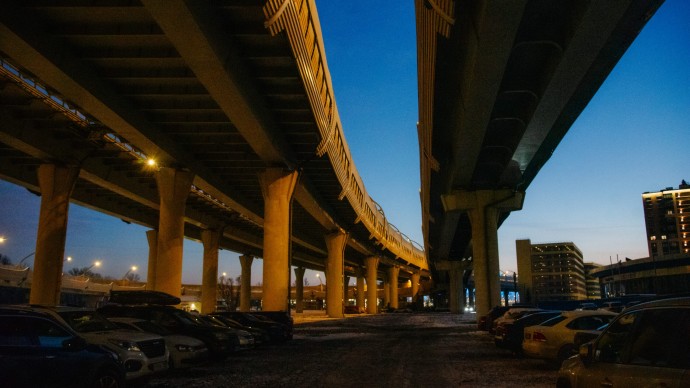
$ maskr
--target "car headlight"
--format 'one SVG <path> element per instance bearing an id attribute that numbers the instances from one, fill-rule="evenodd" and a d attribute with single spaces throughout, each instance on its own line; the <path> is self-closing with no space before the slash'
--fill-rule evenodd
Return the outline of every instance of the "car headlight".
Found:
<path id="1" fill-rule="evenodd" d="M 188 345 L 180 344 L 176 344 L 175 347 L 178 351 L 183 352 L 187 352 L 192 351 L 192 347 Z"/>
<path id="2" fill-rule="evenodd" d="M 141 350 L 136 342 L 127 341 L 125 340 L 113 339 L 109 339 L 109 342 L 121 348 L 129 351 L 133 351 L 140 352 Z"/>

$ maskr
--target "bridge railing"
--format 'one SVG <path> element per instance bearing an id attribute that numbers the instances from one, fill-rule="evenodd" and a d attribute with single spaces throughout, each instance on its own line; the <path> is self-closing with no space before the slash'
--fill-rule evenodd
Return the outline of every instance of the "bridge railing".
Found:
<path id="1" fill-rule="evenodd" d="M 342 188 L 340 199 L 346 198 L 358 214 L 357 222 L 362 222 L 371 233 L 370 238 L 375 239 L 398 258 L 422 269 L 428 269 L 425 252 L 387 221 L 385 214 L 379 205 L 369 196 L 355 167 L 345 138 L 335 102 L 332 85 L 321 38 L 321 32 L 315 5 L 313 0 L 268 0 L 264 7 L 266 19 L 265 25 L 274 36 L 284 30 L 291 45 L 322 139 L 315 152 L 319 157 L 327 153 Z"/>

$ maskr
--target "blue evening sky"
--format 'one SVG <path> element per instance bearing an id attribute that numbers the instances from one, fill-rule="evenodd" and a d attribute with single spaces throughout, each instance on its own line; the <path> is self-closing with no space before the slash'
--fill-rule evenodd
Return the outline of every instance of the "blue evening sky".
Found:
<path id="1" fill-rule="evenodd" d="M 582 251 L 586 260 L 608 265 L 610 257 L 642 258 L 648 256 L 641 198 L 643 192 L 678 186 L 682 179 L 690 180 L 690 25 L 690 1 L 667 0 L 641 33 L 576 122 L 528 189 L 523 210 L 512 214 L 499 230 L 499 249 L 502 270 L 516 270 L 515 239 L 529 238 L 534 243 L 573 241 Z M 356 166 L 371 197 L 383 207 L 389 220 L 413 240 L 422 243 L 419 193 L 419 164 L 416 125 L 418 115 L 414 2 L 394 0 L 372 2 L 317 0 L 327 58 L 341 120 Z M 96 259 L 103 259 L 102 274 L 120 278 L 132 264 L 139 266 L 139 274 L 145 279 L 148 250 L 144 228 L 72 204 L 65 255 L 74 257 L 74 266 L 86 266 Z M 15 185 L 0 180 L 0 235 L 7 238 L 0 251 L 16 262 L 34 251 L 40 198 Z M 185 240 L 183 283 L 200 283 L 202 250 L 201 243 Z M 219 270 L 235 277 L 240 273 L 238 253 L 220 251 Z M 262 280 L 262 260 L 256 259 L 253 265 L 253 285 Z M 319 284 L 314 271 L 307 271 L 309 284 Z"/>

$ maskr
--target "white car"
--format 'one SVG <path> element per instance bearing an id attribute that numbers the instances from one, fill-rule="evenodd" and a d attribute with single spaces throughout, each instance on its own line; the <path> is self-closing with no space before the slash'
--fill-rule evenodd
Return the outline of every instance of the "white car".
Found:
<path id="1" fill-rule="evenodd" d="M 159 335 L 121 329 L 115 324 L 91 309 L 67 307 L 56 307 L 56 313 L 73 329 L 91 343 L 101 345 L 118 354 L 125 368 L 127 380 L 136 379 L 169 369 L 168 363 L 169 353 L 166 347 L 164 339 Z"/>
<path id="2" fill-rule="evenodd" d="M 493 321 L 491 333 L 495 335 L 496 328 L 500 325 L 506 322 L 510 322 L 511 323 L 518 319 L 527 314 L 536 312 L 544 310 L 539 308 L 521 307 L 512 307 L 501 316 Z"/>
<path id="3" fill-rule="evenodd" d="M 209 359 L 209 350 L 203 341 L 192 337 L 173 333 L 159 325 L 150 321 L 137 318 L 123 317 L 114 317 L 108 319 L 123 329 L 152 333 L 162 336 L 170 353 L 169 363 L 171 368 L 183 368 L 199 364 L 205 362 Z"/>
<path id="4" fill-rule="evenodd" d="M 574 343 L 575 334 L 579 332 L 594 330 L 608 323 L 618 315 L 615 313 L 603 310 L 576 310 L 574 311 L 564 311 L 559 315 L 544 322 L 539 325 L 526 327 L 524 331 L 524 336 L 522 346 L 524 355 L 528 357 L 543 359 L 559 367 L 562 361 L 577 353 Z"/>

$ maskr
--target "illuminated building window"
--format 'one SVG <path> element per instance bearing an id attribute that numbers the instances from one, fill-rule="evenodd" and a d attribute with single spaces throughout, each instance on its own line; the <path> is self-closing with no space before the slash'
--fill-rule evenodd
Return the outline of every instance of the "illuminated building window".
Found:
<path id="1" fill-rule="evenodd" d="M 650 237 L 650 240 L 654 241 L 655 239 L 656 241 L 656 235 L 655 237 L 654 235 Z"/>

